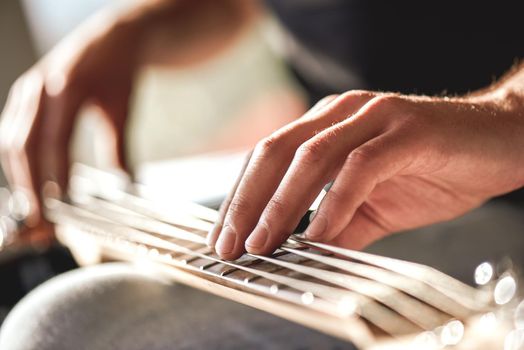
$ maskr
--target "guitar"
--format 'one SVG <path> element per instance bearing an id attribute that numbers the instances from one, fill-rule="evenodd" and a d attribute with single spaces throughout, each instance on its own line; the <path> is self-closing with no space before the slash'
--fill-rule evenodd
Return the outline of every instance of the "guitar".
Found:
<path id="1" fill-rule="evenodd" d="M 70 248 L 81 264 L 94 263 L 103 260 L 125 260 L 148 265 L 157 273 L 199 289 L 270 313 L 351 342 L 361 349 L 437 349 L 449 346 L 455 349 L 508 349 L 508 342 L 518 345 L 520 331 L 514 328 L 512 317 L 516 304 L 515 291 L 508 290 L 508 280 L 517 281 L 510 274 L 482 288 L 471 287 L 428 266 L 309 241 L 298 235 L 293 235 L 272 256 L 245 255 L 236 261 L 223 261 L 205 243 L 205 236 L 219 215 L 216 211 L 193 203 L 170 199 L 168 208 L 144 195 L 148 191 L 139 185 L 131 185 L 116 176 L 83 166 L 72 178 L 69 199 L 50 198 L 46 199 L 47 217 L 56 224 L 57 239 Z M 504 301 L 496 298 L 502 284 L 506 285 Z"/>

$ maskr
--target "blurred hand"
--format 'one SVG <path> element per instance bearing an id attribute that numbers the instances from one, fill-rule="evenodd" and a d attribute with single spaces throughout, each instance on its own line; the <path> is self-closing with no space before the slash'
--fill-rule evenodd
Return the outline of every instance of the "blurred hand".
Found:
<path id="1" fill-rule="evenodd" d="M 12 186 L 24 191 L 31 204 L 31 211 L 26 223 L 31 227 L 42 227 L 40 192 L 46 182 L 51 181 L 65 188 L 68 179 L 69 157 L 69 144 L 79 108 L 88 101 L 100 106 L 113 130 L 118 164 L 124 167 L 124 152 L 123 129 L 126 119 L 135 63 L 133 34 L 125 28 L 117 28 L 98 20 L 96 26 L 86 25 L 64 41 L 14 83 L 3 111 L 0 128 L 1 158 L 6 175 Z"/>
<path id="2" fill-rule="evenodd" d="M 116 164 L 125 168 L 124 143 L 124 129 L 128 113 L 130 95 L 135 74 L 142 64 L 155 64 L 182 66 L 205 60 L 229 45 L 258 13 L 258 7 L 254 3 L 237 0 L 175 1 L 157 0 L 132 3 L 128 8 L 114 14 L 110 8 L 96 15 L 77 29 L 38 63 L 16 81 L 11 90 L 2 114 L 0 129 L 1 162 L 11 186 L 24 191 L 31 205 L 31 212 L 25 223 L 33 230 L 49 232 L 49 228 L 42 216 L 42 190 L 48 182 L 57 183 L 62 190 L 66 188 L 69 165 L 69 144 L 79 109 L 88 102 L 99 106 L 113 131 Z"/>
<path id="3" fill-rule="evenodd" d="M 484 97 L 458 98 L 435 98 L 357 91 L 351 91 L 341 95 L 326 98 L 301 118 L 279 130 L 258 144 L 229 199 L 222 208 L 222 217 L 208 237 L 208 241 L 223 259 L 236 259 L 245 251 L 257 254 L 269 254 L 286 240 L 323 187 L 330 181 L 334 182 L 321 204 L 305 234 L 308 239 L 326 242 L 348 248 L 361 248 L 388 234 L 456 217 L 479 205 L 489 198 L 522 187 L 524 178 L 524 118 L 522 111 L 515 113 L 501 99 Z"/>

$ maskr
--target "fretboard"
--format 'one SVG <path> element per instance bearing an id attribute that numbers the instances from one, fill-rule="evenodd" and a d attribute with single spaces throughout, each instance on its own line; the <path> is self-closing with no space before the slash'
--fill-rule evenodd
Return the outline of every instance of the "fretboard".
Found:
<path id="1" fill-rule="evenodd" d="M 428 266 L 307 241 L 295 234 L 271 256 L 246 255 L 235 261 L 223 261 L 205 243 L 205 236 L 217 217 L 216 211 L 191 203 L 186 203 L 171 199 L 169 208 L 116 187 L 112 184 L 85 176 L 81 178 L 82 186 L 73 187 L 70 200 L 47 199 L 48 217 L 57 224 L 58 237 L 67 245 L 96 247 L 107 258 L 146 263 L 158 271 L 176 280 L 210 292 L 263 310 L 350 341 L 364 348 L 383 339 L 414 336 L 422 332 L 434 330 L 452 322 L 466 322 L 473 317 L 492 309 L 491 294 L 467 285 Z"/>

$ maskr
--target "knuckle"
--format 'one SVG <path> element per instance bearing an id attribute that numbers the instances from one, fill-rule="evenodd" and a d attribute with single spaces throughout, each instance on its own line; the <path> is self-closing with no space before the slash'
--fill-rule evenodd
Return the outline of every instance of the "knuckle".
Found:
<path id="1" fill-rule="evenodd" d="M 362 145 L 356 149 L 351 152 L 348 157 L 348 164 L 354 167 L 362 167 L 367 166 L 373 162 L 376 157 L 378 152 L 377 148 L 369 145 Z"/>
<path id="2" fill-rule="evenodd" d="M 368 98 L 372 98 L 376 96 L 377 94 L 373 92 L 365 90 L 350 90 L 340 95 L 340 99 L 344 101 L 353 100 L 357 98 L 361 99 Z"/>
<path id="3" fill-rule="evenodd" d="M 324 206 L 324 212 L 329 210 L 329 208 L 336 208 L 340 205 L 339 204 L 344 202 L 345 195 L 340 191 L 342 190 L 335 188 L 337 187 L 334 187 L 330 188 L 326 195 L 326 199 L 325 200 L 330 203 L 330 207 L 326 209 Z"/>
<path id="4" fill-rule="evenodd" d="M 334 100 L 340 96 L 339 94 L 330 94 L 332 95 L 328 95 L 319 100 L 316 105 L 318 106 L 322 106 Z"/>
<path id="5" fill-rule="evenodd" d="M 271 135 L 263 139 L 256 144 L 254 153 L 259 157 L 266 157 L 272 155 L 276 152 L 277 152 L 280 147 L 282 143 L 281 138 L 275 135 Z"/>
<path id="6" fill-rule="evenodd" d="M 327 143 L 324 138 L 310 140 L 299 146 L 295 154 L 295 159 L 300 163 L 309 165 L 313 165 L 321 161 L 325 156 L 327 149 Z"/>
<path id="7" fill-rule="evenodd" d="M 239 194 L 237 194 L 230 204 L 229 206 L 227 215 L 229 220 L 234 220 L 240 216 L 244 215 L 251 210 L 252 207 L 249 200 L 243 196 Z"/>
<path id="8" fill-rule="evenodd" d="M 287 207 L 282 199 L 277 196 L 273 196 L 275 197 L 271 198 L 266 207 L 266 212 L 273 213 L 281 213 L 285 212 L 286 208 Z M 263 221 L 268 222 L 268 218 L 266 217 L 265 216 Z"/>
<path id="9" fill-rule="evenodd" d="M 327 102 L 325 101 L 330 101 L 340 96 L 340 94 L 331 94 L 326 96 L 319 101 L 323 102 L 321 101 Z"/>
<path id="10" fill-rule="evenodd" d="M 399 95 L 393 94 L 381 94 L 383 95 L 378 95 L 373 98 L 368 104 L 368 108 L 371 109 L 388 109 L 392 108 L 397 107 L 402 100 L 402 99 Z"/>
<path id="11" fill-rule="evenodd" d="M 338 99 L 337 99 L 335 103 L 342 104 L 352 104 L 357 103 L 361 101 L 364 101 L 373 99 L 376 95 L 376 93 L 364 90 L 350 90 L 340 95 Z"/>

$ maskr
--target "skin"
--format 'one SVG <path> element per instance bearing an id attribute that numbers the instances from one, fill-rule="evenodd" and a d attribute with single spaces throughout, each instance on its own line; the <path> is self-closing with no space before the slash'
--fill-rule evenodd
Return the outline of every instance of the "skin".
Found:
<path id="1" fill-rule="evenodd" d="M 205 61 L 221 52 L 234 43 L 243 31 L 253 23 L 259 11 L 256 3 L 239 0 L 205 0 L 196 2 L 190 0 L 154 1 L 131 2 L 126 9 L 109 9 L 96 15 L 77 29 L 18 79 L 13 85 L 2 113 L 0 128 L 0 158 L 8 180 L 12 187 L 25 193 L 31 205 L 31 211 L 25 223 L 28 229 L 22 236 L 36 241 L 50 239 L 52 235 L 52 226 L 46 222 L 43 216 L 43 193 L 57 195 L 67 187 L 69 165 L 69 146 L 80 108 L 88 103 L 98 106 L 113 132 L 115 164 L 125 169 L 124 134 L 132 88 L 135 76 L 142 67 L 148 65 L 168 65 L 172 67 L 185 67 Z"/>
<path id="2" fill-rule="evenodd" d="M 490 198 L 522 187 L 524 182 L 524 140 L 521 135 L 524 130 L 524 71 L 521 67 L 494 86 L 466 97 L 456 98 L 426 97 L 364 91 L 350 91 L 338 96 L 327 97 L 301 118 L 282 128 L 258 143 L 237 183 L 221 210 L 221 218 L 208 236 L 208 242 L 223 259 L 236 259 L 246 251 L 255 254 L 270 254 L 289 236 L 325 184 L 335 181 L 323 200 L 305 234 L 307 238 L 349 248 L 359 249 L 388 234 L 454 218 L 480 205 Z"/>
<path id="3" fill-rule="evenodd" d="M 351 91 L 324 99 L 306 114 L 258 143 L 237 183 L 221 210 L 221 218 L 207 240 L 224 259 L 236 259 L 244 252 L 269 254 L 288 237 L 321 188 L 331 180 L 335 183 L 322 203 L 306 234 L 311 239 L 353 248 L 360 248 L 390 233 L 453 218 L 479 205 L 489 198 L 521 187 L 524 179 L 524 141 L 521 136 L 524 126 L 524 69 L 520 68 L 492 87 L 466 97 L 454 98 L 411 96 L 363 91 Z M 89 102 L 99 106 L 114 131 L 115 161 L 125 168 L 124 131 L 133 79 L 139 68 L 150 63 L 184 66 L 208 59 L 233 43 L 238 34 L 252 22 L 258 12 L 255 2 L 239 0 L 216 0 L 200 1 L 181 0 L 140 2 L 120 13 L 103 13 L 83 25 L 26 73 L 14 84 L 3 112 L 0 127 L 0 147 L 2 164 L 12 185 L 24 191 L 33 206 L 26 223 L 32 232 L 40 232 L 42 237 L 50 237 L 51 228 L 42 217 L 42 190 L 50 181 L 62 190 L 67 184 L 69 161 L 68 148 L 79 108 Z"/>

